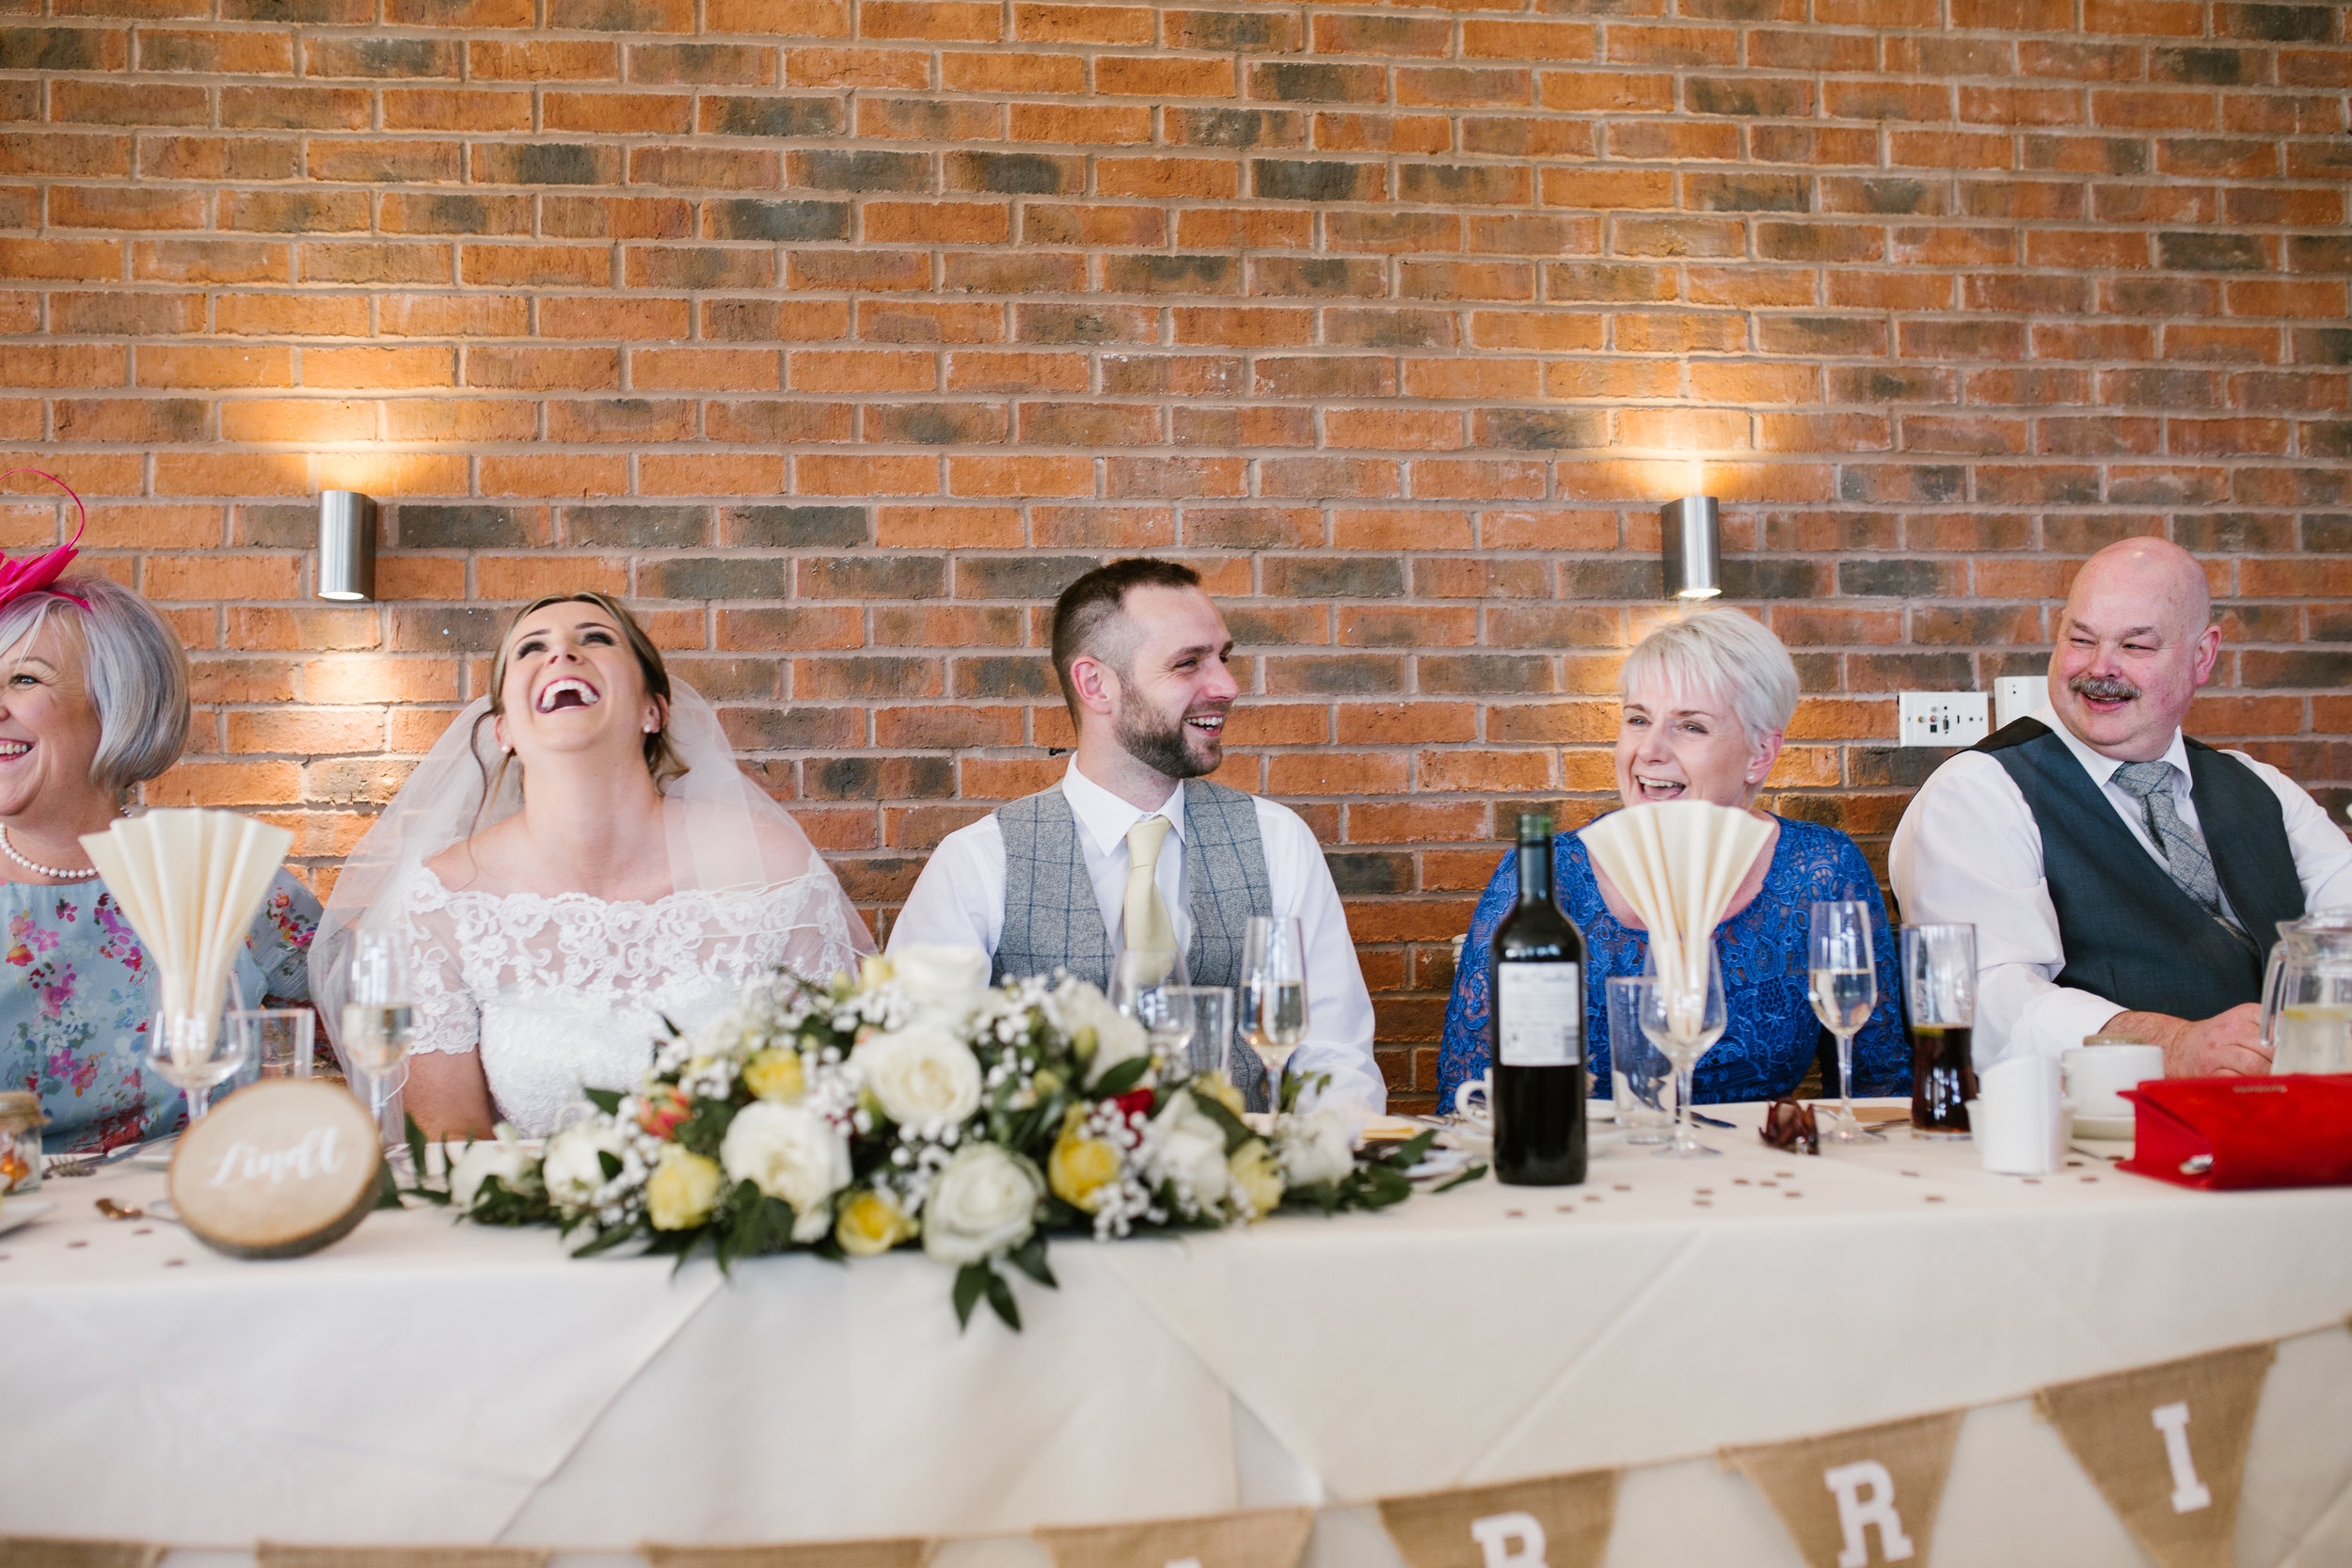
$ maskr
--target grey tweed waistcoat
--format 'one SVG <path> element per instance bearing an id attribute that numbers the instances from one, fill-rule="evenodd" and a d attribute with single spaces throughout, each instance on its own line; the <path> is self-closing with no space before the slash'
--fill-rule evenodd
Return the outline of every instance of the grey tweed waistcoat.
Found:
<path id="1" fill-rule="evenodd" d="M 1078 837 L 1080 830 L 1064 791 L 1057 785 L 1005 805 L 996 814 L 1005 842 L 1007 875 L 1003 928 L 993 959 L 993 981 L 1051 974 L 1057 968 L 1108 990 L 1113 952 Z M 1273 912 L 1264 854 L 1252 799 L 1242 792 L 1197 779 L 1184 783 L 1184 869 L 1192 930 L 1185 969 L 1193 986 L 1234 987 L 1238 999 L 1248 918 Z M 1253 1109 L 1266 1109 L 1269 1096 L 1263 1067 L 1245 1042 L 1236 1037 L 1231 1051 L 1233 1078 Z"/>

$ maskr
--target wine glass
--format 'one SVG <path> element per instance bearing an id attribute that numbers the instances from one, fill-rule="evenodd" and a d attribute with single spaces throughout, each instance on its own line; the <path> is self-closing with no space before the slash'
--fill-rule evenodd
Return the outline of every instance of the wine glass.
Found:
<path id="1" fill-rule="evenodd" d="M 151 1022 L 145 1054 L 161 1078 L 183 1092 L 190 1127 L 206 1114 L 210 1091 L 234 1075 L 246 1061 L 246 1040 L 243 1031 L 222 1028 L 220 1017 L 159 1009 Z"/>
<path id="2" fill-rule="evenodd" d="M 1876 975 L 1869 906 L 1862 900 L 1813 901 L 1809 913 L 1808 981 L 1811 1004 L 1818 1020 L 1836 1037 L 1841 1105 L 1836 1120 L 1819 1130 L 1822 1137 L 1840 1143 L 1877 1142 L 1883 1134 L 1861 1125 L 1853 1113 L 1851 1095 L 1853 1037 L 1871 1016 L 1876 1005 Z"/>
<path id="3" fill-rule="evenodd" d="M 1300 924 L 1296 917 L 1250 916 L 1246 932 L 1240 1021 L 1244 1037 L 1267 1070 L 1271 1107 L 1280 1109 L 1282 1076 L 1291 1054 L 1305 1037 L 1307 1022 L 1307 991 Z"/>
<path id="4" fill-rule="evenodd" d="M 1674 1066 L 1677 1079 L 1675 1137 L 1656 1152 L 1662 1157 L 1689 1159 L 1716 1156 L 1720 1151 L 1698 1141 L 1690 1124 L 1694 1069 L 1699 1059 L 1720 1038 L 1726 1025 L 1726 1003 L 1720 960 L 1709 943 L 1705 982 L 1672 987 L 1656 973 L 1656 949 L 1652 948 L 1639 1000 L 1641 1031 Z"/>
<path id="5" fill-rule="evenodd" d="M 381 1134 L 393 1078 L 405 1057 L 413 1032 L 413 1013 L 403 944 L 392 932 L 369 929 L 355 930 L 348 966 L 349 990 L 342 1010 L 342 1050 L 350 1064 L 365 1083 L 368 1100 Z"/>

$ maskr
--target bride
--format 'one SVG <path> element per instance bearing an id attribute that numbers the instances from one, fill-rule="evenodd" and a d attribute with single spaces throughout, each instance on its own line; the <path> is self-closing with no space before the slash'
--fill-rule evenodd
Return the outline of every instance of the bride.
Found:
<path id="1" fill-rule="evenodd" d="M 782 967 L 821 982 L 874 949 L 866 927 L 797 823 L 739 771 L 711 707 L 687 685 L 671 681 L 659 652 L 623 606 L 597 593 L 543 597 L 513 621 L 493 667 L 490 695 L 463 709 L 353 855 L 329 898 L 310 958 L 311 985 L 331 1027 L 338 1026 L 354 927 L 391 930 L 405 955 L 415 1023 L 404 1104 L 429 1137 L 486 1136 L 497 1120 L 536 1136 L 557 1128 L 583 1087 L 633 1088 L 666 1022 L 686 1033 L 723 1011 L 749 981 Z"/>

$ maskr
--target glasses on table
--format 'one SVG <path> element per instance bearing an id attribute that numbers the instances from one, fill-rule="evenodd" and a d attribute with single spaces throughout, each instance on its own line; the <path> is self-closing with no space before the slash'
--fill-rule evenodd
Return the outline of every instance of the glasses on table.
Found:
<path id="1" fill-rule="evenodd" d="M 1216 1073 L 1232 1081 L 1231 1050 L 1235 1011 L 1234 988 L 1197 986 L 1177 988 L 1190 1013 L 1191 1028 L 1186 1053 L 1186 1065 L 1193 1075 Z"/>
<path id="2" fill-rule="evenodd" d="M 312 1076 L 314 1062 L 314 1014 L 308 1007 L 295 1009 L 247 1009 L 229 1013 L 229 1028 L 243 1038 L 245 1058 L 255 1066 L 257 1080 Z"/>
<path id="3" fill-rule="evenodd" d="M 1915 1137 L 1956 1138 L 1969 1135 L 1966 1103 L 1978 1096 L 1972 1055 L 1976 943 L 1973 924 L 1907 925 L 1901 929 L 1901 958 L 1908 1032 L 1913 1053 L 1912 1132 Z"/>
<path id="4" fill-rule="evenodd" d="M 1669 1141 L 1675 1115 L 1664 1103 L 1674 1067 L 1643 1032 L 1640 1021 L 1641 993 L 1645 978 L 1620 976 L 1605 982 L 1613 1095 L 1620 1143 L 1636 1146 L 1660 1146 Z"/>
<path id="5" fill-rule="evenodd" d="M 1809 911 L 1808 980 L 1810 1001 L 1817 1019 L 1836 1037 L 1840 1105 L 1836 1117 L 1820 1131 L 1820 1136 L 1834 1143 L 1876 1142 L 1882 1134 L 1857 1121 L 1851 1103 L 1853 1036 L 1867 1023 L 1877 1004 L 1876 976 L 1869 905 L 1860 899 L 1813 902 Z"/>
<path id="6" fill-rule="evenodd" d="M 347 970 L 348 989 L 342 1011 L 342 1047 L 347 1061 L 362 1081 L 370 1107 L 378 1123 L 379 1134 L 399 1141 L 383 1124 L 395 1075 L 405 1058 L 413 1033 L 413 1007 L 404 943 L 391 932 L 363 928 L 355 931 Z"/>
<path id="7" fill-rule="evenodd" d="M 159 1076 L 183 1092 L 191 1127 L 207 1113 L 210 1092 L 237 1074 L 247 1059 L 246 1043 L 239 1030 L 224 1028 L 222 1017 L 160 1010 L 151 1019 L 144 1054 Z"/>
<path id="8" fill-rule="evenodd" d="M 1282 1078 L 1290 1057 L 1304 1037 L 1307 1026 L 1308 1002 L 1300 923 L 1295 917 L 1250 916 L 1246 931 L 1239 1026 L 1245 1038 L 1266 1069 L 1272 1106 L 1280 1109 Z"/>
<path id="9" fill-rule="evenodd" d="M 1677 1097 L 1675 1128 L 1673 1139 L 1657 1150 L 1658 1156 L 1683 1159 L 1714 1157 L 1721 1152 L 1696 1139 L 1691 1122 L 1694 1070 L 1698 1061 L 1724 1034 L 1728 1017 L 1720 959 L 1709 943 L 1706 974 L 1674 986 L 1657 974 L 1655 948 L 1648 958 L 1653 972 L 1645 975 L 1638 992 L 1638 1016 L 1642 1032 L 1676 1069 Z"/>

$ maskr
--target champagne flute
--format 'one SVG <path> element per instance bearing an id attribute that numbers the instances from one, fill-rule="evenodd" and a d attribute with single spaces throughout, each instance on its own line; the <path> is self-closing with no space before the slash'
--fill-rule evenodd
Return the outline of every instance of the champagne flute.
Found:
<path id="1" fill-rule="evenodd" d="M 1860 899 L 1812 902 L 1809 913 L 1808 981 L 1811 1004 L 1818 1020 L 1836 1036 L 1841 1106 L 1836 1120 L 1820 1132 L 1822 1137 L 1844 1143 L 1878 1141 L 1883 1134 L 1860 1125 L 1852 1111 L 1851 1093 L 1853 1037 L 1871 1016 L 1878 999 L 1869 906 Z"/>
<path id="2" fill-rule="evenodd" d="M 403 945 L 392 931 L 356 929 L 348 967 L 349 989 L 342 1011 L 342 1049 L 351 1065 L 365 1082 L 368 1101 L 378 1124 L 380 1137 L 386 1135 L 383 1124 L 395 1073 L 405 1057 L 413 1032 L 413 1014 Z"/>
<path id="3" fill-rule="evenodd" d="M 1295 917 L 1250 916 L 1246 931 L 1240 1022 L 1246 1040 L 1266 1069 L 1271 1109 L 1280 1110 L 1282 1078 L 1290 1056 L 1305 1037 L 1308 1012 L 1301 923 Z"/>
<path id="4" fill-rule="evenodd" d="M 1721 1151 L 1699 1142 L 1690 1123 L 1694 1070 L 1699 1058 L 1720 1038 L 1726 1026 L 1726 1002 L 1720 960 L 1709 943 L 1707 974 L 1681 986 L 1671 985 L 1657 974 L 1657 954 L 1653 945 L 1638 1001 L 1642 1032 L 1674 1066 L 1677 1077 L 1676 1136 L 1657 1152 L 1660 1157 L 1687 1159 L 1717 1156 Z"/>

